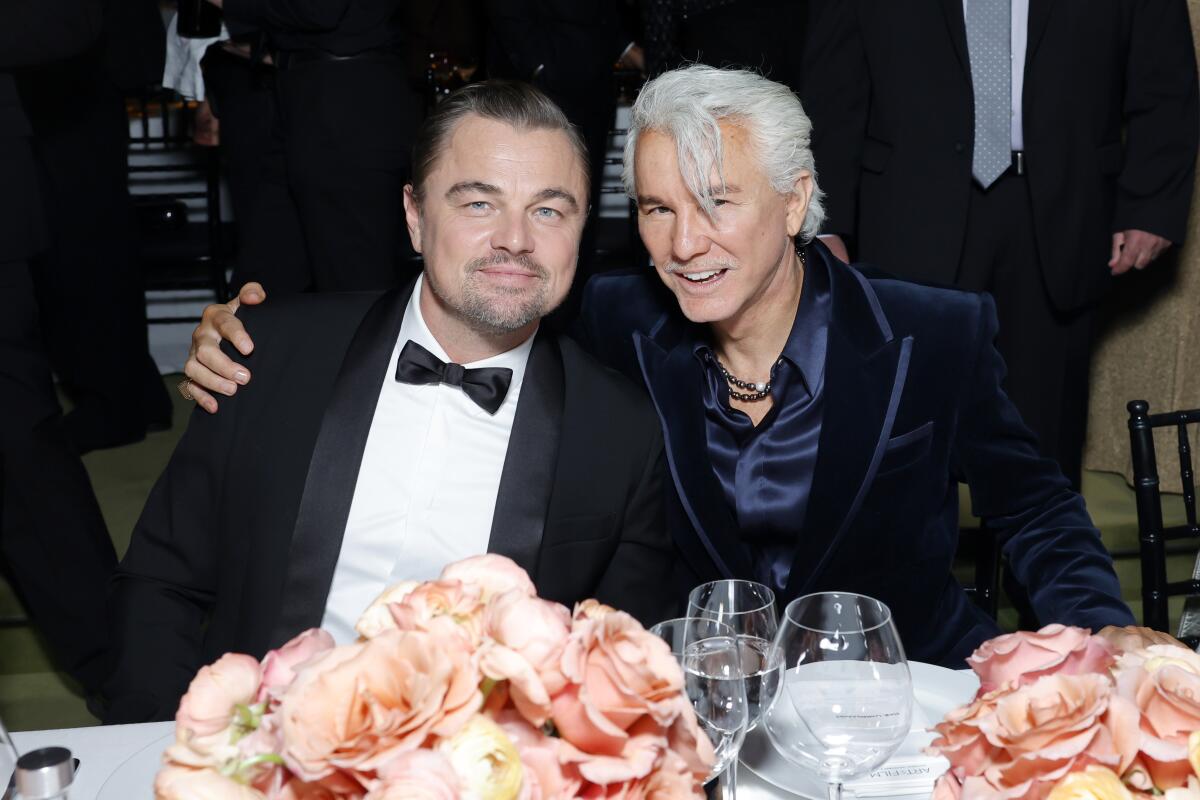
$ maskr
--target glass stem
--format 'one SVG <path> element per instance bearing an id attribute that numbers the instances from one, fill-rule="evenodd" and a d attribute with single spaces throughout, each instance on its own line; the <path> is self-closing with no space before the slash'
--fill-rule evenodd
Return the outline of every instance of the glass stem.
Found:
<path id="1" fill-rule="evenodd" d="M 842 782 L 831 782 L 827 784 L 827 794 L 828 800 L 842 800 Z"/>
<path id="2" fill-rule="evenodd" d="M 731 762 L 721 774 L 719 780 L 719 784 L 721 788 L 719 795 L 723 800 L 736 800 L 736 789 L 737 779 L 738 759 L 734 758 Z"/>

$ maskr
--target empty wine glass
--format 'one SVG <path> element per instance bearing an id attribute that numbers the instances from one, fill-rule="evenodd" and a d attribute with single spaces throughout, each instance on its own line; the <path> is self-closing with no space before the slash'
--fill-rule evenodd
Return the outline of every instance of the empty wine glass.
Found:
<path id="1" fill-rule="evenodd" d="M 761 721 L 762 714 L 774 695 L 779 672 L 769 668 L 767 657 L 778 627 L 774 592 L 764 584 L 745 580 L 719 580 L 699 585 L 690 592 L 688 602 L 688 616 L 714 619 L 728 625 L 739 640 L 750 716 L 748 729 L 752 729 Z"/>
<path id="2" fill-rule="evenodd" d="M 746 698 L 739 643 L 729 627 L 715 620 L 700 618 L 678 618 L 659 623 L 650 629 L 651 633 L 665 640 L 669 644 L 683 671 L 685 692 L 695 711 L 698 723 L 713 745 L 716 760 L 705 782 L 725 773 L 731 776 L 731 768 L 736 762 L 748 725 L 748 703 Z M 736 781 L 726 778 L 725 783 L 725 798 L 736 799 Z"/>
<path id="3" fill-rule="evenodd" d="M 864 595 L 831 592 L 807 595 L 789 603 L 769 655 L 771 665 L 782 670 L 774 701 L 763 717 L 765 729 L 778 751 L 791 762 L 817 772 L 827 782 L 829 800 L 840 800 L 843 782 L 866 774 L 883 764 L 900 746 L 910 730 L 913 698 L 911 679 L 905 655 L 888 606 Z"/>

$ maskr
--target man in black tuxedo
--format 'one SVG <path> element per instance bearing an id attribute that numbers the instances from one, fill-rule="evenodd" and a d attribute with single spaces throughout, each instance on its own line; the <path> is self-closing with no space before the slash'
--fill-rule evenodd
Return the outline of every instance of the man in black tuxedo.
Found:
<path id="1" fill-rule="evenodd" d="M 1058 460 L 1075 487 L 1079 484 L 1086 419 L 1093 311 L 1115 274 L 1147 267 L 1166 247 L 1184 238 L 1197 146 L 1197 76 L 1186 3 L 1181 0 L 930 0 L 900 3 L 875 0 L 810 0 L 802 98 L 814 126 L 813 148 L 829 203 L 825 232 L 850 237 L 857 258 L 905 278 L 990 292 L 996 301 L 1000 324 L 998 345 L 1009 369 L 1004 387 L 1039 438 L 1042 452 Z M 844 258 L 843 242 L 828 242 Z"/>
<path id="2" fill-rule="evenodd" d="M 115 582 L 117 668 L 109 687 L 113 721 L 169 719 L 196 669 L 227 650 L 261 654 L 310 626 L 324 625 L 340 640 L 352 639 L 354 620 L 378 592 L 396 580 L 434 578 L 446 562 L 487 551 L 508 556 L 529 571 L 542 597 L 570 604 L 592 595 L 650 621 L 668 615 L 671 597 L 661 578 L 670 568 L 671 546 L 662 515 L 662 439 L 653 411 L 636 387 L 595 363 L 572 342 L 538 330 L 540 319 L 564 298 L 571 282 L 588 193 L 586 147 L 558 109 L 540 92 L 523 84 L 491 83 L 466 87 L 445 100 L 427 121 L 415 148 L 414 180 L 404 195 L 409 232 L 427 265 L 417 283 L 381 294 L 297 295 L 243 313 L 262 354 L 246 360 L 255 377 L 218 416 L 198 411 L 147 503 Z"/>
<path id="3" fill-rule="evenodd" d="M 75 0 L 61 4 L 51 14 L 39 0 L 22 0 L 0 4 L 0 396 L 4 397 L 0 425 L 0 551 L 5 573 L 53 651 L 57 663 L 90 691 L 97 690 L 106 673 L 105 598 L 108 578 L 117 560 L 84 466 L 67 437 L 38 327 L 38 315 L 28 261 L 48 245 L 28 121 L 19 100 L 13 72 L 77 55 L 97 42 L 102 27 L 102 4 L 97 0 Z"/>

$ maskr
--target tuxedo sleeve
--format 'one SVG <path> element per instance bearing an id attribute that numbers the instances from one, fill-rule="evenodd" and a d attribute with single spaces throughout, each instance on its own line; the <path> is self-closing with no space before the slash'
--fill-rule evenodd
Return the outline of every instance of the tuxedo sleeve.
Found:
<path id="1" fill-rule="evenodd" d="M 222 404 L 219 414 L 210 415 L 197 407 L 166 468 L 154 486 L 134 530 L 128 550 L 113 579 L 112 596 L 114 670 L 106 690 L 110 705 L 108 724 L 172 719 L 178 702 L 199 667 L 203 629 L 216 592 L 220 521 L 226 462 L 230 456 L 239 405 L 236 400 Z"/>
<path id="2" fill-rule="evenodd" d="M 77 55 L 99 40 L 103 25 L 103 12 L 101 0 L 62 0 L 50 5 L 44 0 L 5 0 L 0 6 L 0 69 L 47 64 Z"/>
<path id="3" fill-rule="evenodd" d="M 1124 108 L 1126 137 L 1125 160 L 1119 177 L 1114 231 L 1138 229 L 1158 234 L 1178 244 L 1186 237 L 1189 207 L 1192 195 L 1200 122 L 1200 105 L 1197 98 L 1197 70 L 1187 4 L 1182 0 L 1136 0 L 1132 12 Z"/>
<path id="4" fill-rule="evenodd" d="M 859 172 L 869 107 L 870 89 L 869 71 L 853 0 L 811 0 L 804 47 L 801 98 L 804 109 L 813 123 L 811 142 L 820 186 L 825 193 L 824 204 L 827 216 L 822 233 L 855 235 Z"/>
<path id="5" fill-rule="evenodd" d="M 969 485 L 974 513 L 996 532 L 1015 576 L 1027 591 L 1040 622 L 1082 626 L 1096 630 L 1103 626 L 1134 624 L 1134 618 L 1122 598 L 1110 556 L 1088 514 L 1081 496 L 1072 490 L 1056 463 L 1039 455 L 1034 436 L 1023 423 L 1016 408 L 1000 388 L 1005 366 L 993 344 L 998 326 L 991 296 L 980 295 L 977 310 L 977 348 L 973 370 L 958 412 L 958 429 L 954 445 L 954 462 Z"/>
<path id="6" fill-rule="evenodd" d="M 613 557 L 596 590 L 596 599 L 629 613 L 648 626 L 673 616 L 677 598 L 673 597 L 671 576 L 674 557 L 674 545 L 666 526 L 664 501 L 666 464 L 662 435 L 652 414 L 647 416 L 648 426 L 640 440 L 649 443 L 640 473 L 634 477 L 622 521 L 621 538 Z"/>

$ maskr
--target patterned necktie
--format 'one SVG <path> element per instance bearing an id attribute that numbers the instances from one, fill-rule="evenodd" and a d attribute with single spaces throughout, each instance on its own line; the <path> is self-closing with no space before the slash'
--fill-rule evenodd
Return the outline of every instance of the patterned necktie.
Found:
<path id="1" fill-rule="evenodd" d="M 1011 165 L 1011 0 L 967 0 L 966 30 L 974 98 L 974 146 L 972 168 L 973 175 L 984 188 L 988 187 Z"/>
<path id="2" fill-rule="evenodd" d="M 422 346 L 410 340 L 403 347 L 397 365 L 396 380 L 404 383 L 421 385 L 441 383 L 458 387 L 482 409 L 494 415 L 502 404 L 510 385 L 513 372 L 508 368 L 480 368 L 468 369 L 456 363 L 446 363 Z"/>

